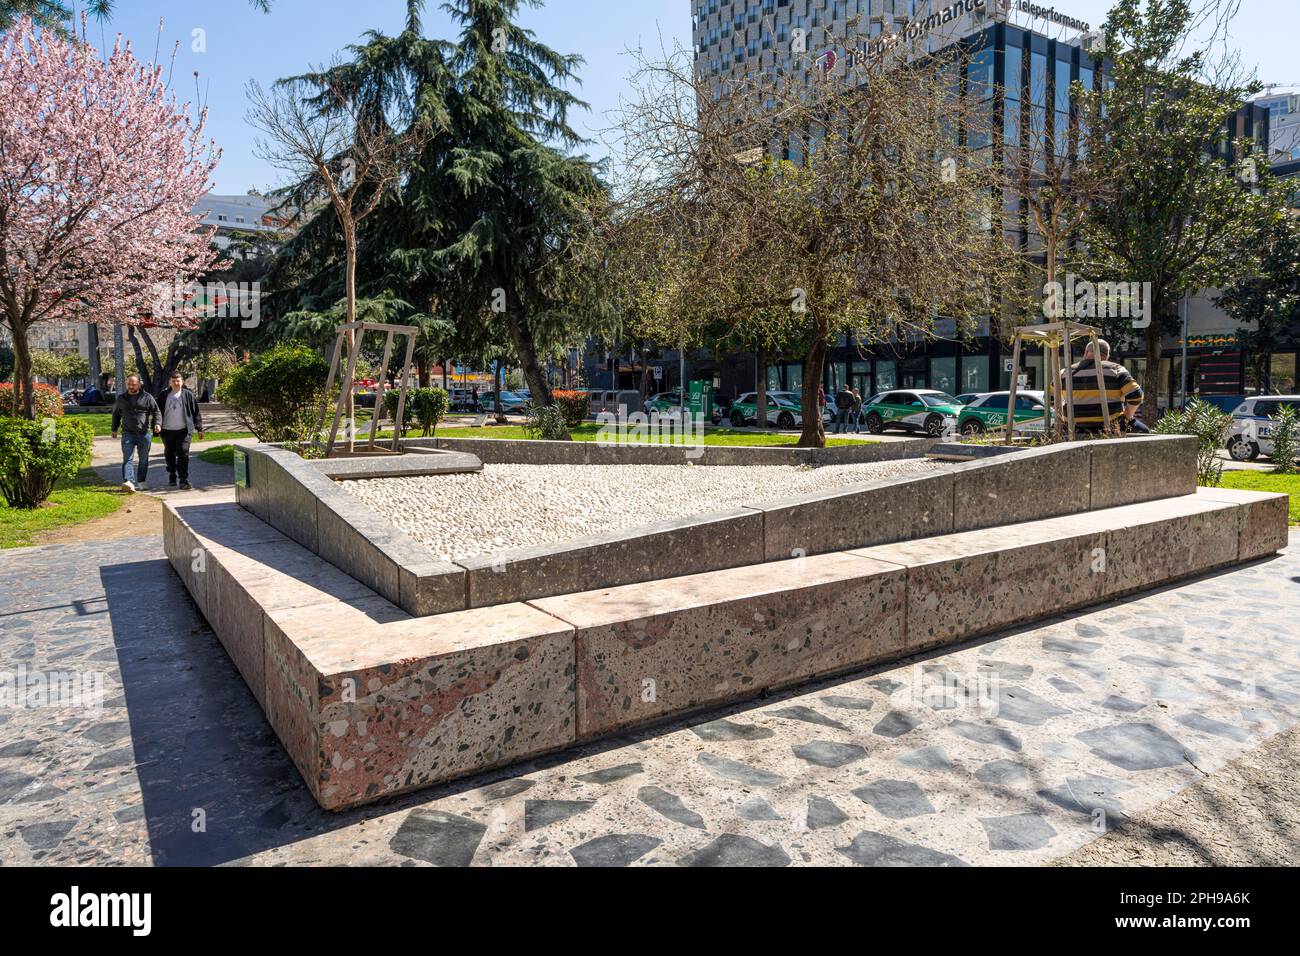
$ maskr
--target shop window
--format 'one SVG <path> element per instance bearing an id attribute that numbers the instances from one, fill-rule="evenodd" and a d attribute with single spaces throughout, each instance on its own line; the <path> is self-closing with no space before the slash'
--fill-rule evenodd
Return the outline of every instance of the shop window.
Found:
<path id="1" fill-rule="evenodd" d="M 951 394 L 955 394 L 961 390 L 957 386 L 957 357 L 947 357 L 947 358 L 930 358 L 930 387 Z"/>
<path id="2" fill-rule="evenodd" d="M 980 393 L 989 391 L 989 358 L 985 356 L 964 356 L 961 361 L 962 384 L 959 391 Z"/>
<path id="3" fill-rule="evenodd" d="M 897 363 L 893 361 L 876 361 L 875 366 L 875 373 L 876 377 L 874 391 L 881 392 L 898 388 L 897 373 Z"/>

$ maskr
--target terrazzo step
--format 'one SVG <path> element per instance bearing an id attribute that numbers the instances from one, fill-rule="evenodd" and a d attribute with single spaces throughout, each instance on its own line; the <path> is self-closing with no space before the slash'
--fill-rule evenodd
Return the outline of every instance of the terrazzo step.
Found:
<path id="1" fill-rule="evenodd" d="M 165 505 L 166 552 L 258 700 L 318 802 L 327 809 L 343 809 L 539 755 L 573 744 L 820 677 L 878 664 L 1274 553 L 1286 545 L 1287 496 L 1216 490 L 1170 499 L 884 546 L 748 566 L 416 619 L 234 505 Z"/>

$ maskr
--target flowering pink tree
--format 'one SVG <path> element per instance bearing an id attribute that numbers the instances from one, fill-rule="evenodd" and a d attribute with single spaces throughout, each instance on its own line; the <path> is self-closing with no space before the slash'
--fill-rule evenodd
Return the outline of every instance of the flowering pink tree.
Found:
<path id="1" fill-rule="evenodd" d="M 13 414 L 35 417 L 28 333 L 36 323 L 66 321 L 187 326 L 194 320 L 181 310 L 160 320 L 152 314 L 161 290 L 181 288 L 211 268 L 218 258 L 192 210 L 206 191 L 220 153 L 203 135 L 205 114 L 192 121 L 188 104 L 179 104 L 167 90 L 159 67 L 140 63 L 120 38 L 106 61 L 82 38 L 68 39 L 37 28 L 24 16 L 0 37 L 0 312 L 12 332 L 16 362 Z"/>

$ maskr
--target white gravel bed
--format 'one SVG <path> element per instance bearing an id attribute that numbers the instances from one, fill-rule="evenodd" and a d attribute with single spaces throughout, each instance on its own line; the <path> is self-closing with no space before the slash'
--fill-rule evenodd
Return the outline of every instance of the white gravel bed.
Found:
<path id="1" fill-rule="evenodd" d="M 944 468 L 945 464 L 927 459 L 806 468 L 781 466 L 537 465 L 504 464 L 486 465 L 481 473 L 341 482 L 341 487 L 379 512 L 446 561 L 580 538 L 594 533 L 628 529 L 672 519 L 730 509 L 745 503 L 769 502 L 887 478 L 911 476 Z"/>

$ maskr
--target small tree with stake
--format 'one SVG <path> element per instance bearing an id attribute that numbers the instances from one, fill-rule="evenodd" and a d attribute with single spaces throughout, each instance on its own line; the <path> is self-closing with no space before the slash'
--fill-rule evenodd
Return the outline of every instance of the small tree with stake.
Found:
<path id="1" fill-rule="evenodd" d="M 357 316 L 358 224 L 377 209 L 386 194 L 397 184 L 406 160 L 424 141 L 424 131 L 418 126 L 399 134 L 390 125 L 386 116 L 336 83 L 322 89 L 301 79 L 278 82 L 269 91 L 253 80 L 246 86 L 250 105 L 247 120 L 264 134 L 256 146 L 259 156 L 291 177 L 290 204 L 301 212 L 313 211 L 323 201 L 330 202 L 342 230 L 345 253 L 345 323 L 352 324 Z M 347 395 L 348 451 L 354 449 L 354 398 Z M 362 345 L 353 331 L 347 335 L 348 357 Z M 330 77 L 330 71 L 318 70 L 313 76 Z"/>

